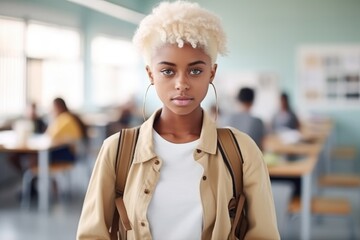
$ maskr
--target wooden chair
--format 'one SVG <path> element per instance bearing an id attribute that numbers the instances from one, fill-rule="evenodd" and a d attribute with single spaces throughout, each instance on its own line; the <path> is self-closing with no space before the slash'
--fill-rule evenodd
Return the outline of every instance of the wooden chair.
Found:
<path id="1" fill-rule="evenodd" d="M 74 143 L 75 149 L 75 161 L 69 162 L 71 161 L 64 161 L 52 163 L 49 164 L 49 175 L 50 179 L 55 180 L 61 175 L 66 182 L 70 190 L 71 184 L 71 171 L 75 167 L 76 163 L 82 161 L 86 161 L 86 154 L 87 150 L 85 142 L 81 140 Z M 31 185 L 33 180 L 38 176 L 39 168 L 38 166 L 34 166 L 25 171 L 22 181 L 22 197 L 21 204 L 22 208 L 27 209 L 30 207 L 31 197 Z M 51 182 L 50 185 L 51 187 Z"/>
<path id="2" fill-rule="evenodd" d="M 335 173 L 340 171 L 336 171 L 332 168 L 335 163 L 340 163 L 345 167 L 352 170 L 350 171 L 345 171 L 348 173 L 353 173 L 356 168 L 356 162 L 358 155 L 356 146 L 348 145 L 344 145 L 340 146 L 333 146 L 330 152 L 331 156 L 330 163 L 330 168 L 329 166 L 330 171 L 327 173 Z"/>
<path id="3" fill-rule="evenodd" d="M 344 198 L 326 197 L 313 197 L 311 203 L 311 212 L 313 216 L 318 217 L 339 217 L 347 219 L 349 228 L 350 238 L 352 239 L 356 239 L 356 228 L 353 215 L 352 214 L 352 209 L 351 204 L 348 199 Z M 299 214 L 301 207 L 301 202 L 299 197 L 293 198 L 288 207 L 289 214 Z"/>
<path id="4" fill-rule="evenodd" d="M 312 213 L 320 217 L 325 216 L 334 216 L 347 218 L 351 235 L 351 239 L 355 239 L 355 225 L 351 210 L 351 204 L 349 199 L 342 197 L 315 197 L 312 202 Z M 324 172 L 319 174 L 318 179 L 318 194 L 321 196 L 326 196 L 323 193 L 324 190 L 334 188 L 348 190 L 354 190 L 360 192 L 360 177 L 353 171 L 336 171 L 330 167 L 331 172 Z M 357 152 L 355 146 L 335 146 L 331 151 L 331 166 L 333 165 L 333 161 L 341 162 L 349 167 L 349 163 L 353 170 L 356 166 Z M 290 206 L 291 211 L 297 210 L 297 202 L 299 201 L 295 199 Z"/>
<path id="5" fill-rule="evenodd" d="M 22 181 L 22 197 L 21 204 L 22 208 L 27 209 L 30 207 L 31 197 L 31 188 L 32 182 L 38 175 L 39 168 L 37 166 L 29 169 L 24 173 Z M 65 176 L 64 178 L 68 180 L 70 179 L 70 172 L 73 168 L 75 164 L 70 162 L 64 162 L 62 163 L 54 163 L 49 165 L 49 175 L 51 179 L 55 179 L 56 176 L 60 175 L 60 174 Z"/>
<path id="6" fill-rule="evenodd" d="M 354 172 L 337 172 L 334 171 L 320 174 L 319 173 L 318 182 L 318 187 L 319 193 L 326 189 L 333 188 L 344 189 L 349 190 L 358 191 L 359 196 L 360 198 L 360 176 Z M 355 167 L 355 162 L 357 158 L 356 148 L 353 146 L 342 146 L 334 148 L 332 152 L 332 156 L 333 160 L 346 161 L 353 161 L 353 167 Z"/>
<path id="7" fill-rule="evenodd" d="M 360 191 L 360 176 L 359 176 L 352 174 L 327 174 L 320 177 L 319 178 L 319 186 L 322 187 L 328 187 L 347 188 L 359 188 Z"/>

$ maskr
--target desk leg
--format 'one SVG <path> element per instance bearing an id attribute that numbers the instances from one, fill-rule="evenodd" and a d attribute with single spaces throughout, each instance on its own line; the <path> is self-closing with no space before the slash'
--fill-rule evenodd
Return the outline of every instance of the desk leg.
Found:
<path id="1" fill-rule="evenodd" d="M 48 168 L 49 162 L 49 154 L 50 154 L 48 150 L 44 150 L 39 152 L 39 211 L 44 212 L 48 212 L 49 206 L 49 166 Z"/>
<path id="2" fill-rule="evenodd" d="M 100 132 L 100 143 L 101 143 L 105 140 L 107 136 L 106 129 L 107 129 L 106 125 L 102 125 L 98 127 Z"/>
<path id="3" fill-rule="evenodd" d="M 301 240 L 309 240 L 310 238 L 311 215 L 311 173 L 306 174 L 308 175 L 302 175 L 301 196 Z"/>

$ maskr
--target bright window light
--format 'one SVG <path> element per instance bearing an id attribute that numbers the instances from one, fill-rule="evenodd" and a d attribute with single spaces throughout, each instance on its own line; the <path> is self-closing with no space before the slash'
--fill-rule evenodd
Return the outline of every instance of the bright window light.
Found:
<path id="1" fill-rule="evenodd" d="M 57 27 L 42 25 L 34 23 L 29 23 L 27 30 L 27 42 L 26 46 L 27 52 L 27 56 L 33 58 L 40 58 L 44 59 L 48 58 L 65 59 L 72 59 L 80 57 L 80 34 L 75 31 Z"/>
<path id="2" fill-rule="evenodd" d="M 138 68 L 139 61 L 140 59 L 131 42 L 125 40 L 101 36 L 97 36 L 92 43 L 92 77 L 93 75 L 92 84 L 92 98 L 94 103 L 97 107 L 118 106 L 128 101 L 135 96 L 134 95 L 138 89 L 140 80 Z"/>
<path id="3" fill-rule="evenodd" d="M 63 97 L 71 109 L 80 109 L 83 103 L 84 93 L 83 65 L 80 58 L 81 54 L 81 44 L 79 32 L 73 29 L 66 29 L 62 27 L 35 23 L 29 23 L 27 31 L 27 38 L 26 51 L 28 59 L 28 78 L 29 86 L 31 86 L 30 97 L 33 101 L 39 102 L 42 108 L 49 109 L 52 100 L 57 97 Z"/>
<path id="4" fill-rule="evenodd" d="M 25 25 L 22 21 L 13 19 L 0 18 L 0 121 L 3 116 L 15 116 L 20 114 L 25 108 L 25 102 L 26 98 L 25 89 L 25 67 L 24 44 L 24 35 Z"/>
<path id="5" fill-rule="evenodd" d="M 100 36 L 95 38 L 92 44 L 92 62 L 95 64 L 104 64 L 118 66 L 122 66 L 133 65 L 137 63 L 139 59 L 135 51 L 133 44 L 129 41 L 109 38 Z"/>

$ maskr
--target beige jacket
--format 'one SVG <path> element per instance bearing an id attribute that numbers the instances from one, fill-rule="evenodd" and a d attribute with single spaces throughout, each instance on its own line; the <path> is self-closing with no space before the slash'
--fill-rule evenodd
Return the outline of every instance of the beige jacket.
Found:
<path id="1" fill-rule="evenodd" d="M 217 137 L 216 126 L 208 115 L 204 112 L 203 126 L 198 147 L 194 151 L 194 159 L 204 167 L 204 176 L 201 181 L 200 186 L 203 208 L 203 225 L 202 240 L 227 240 L 231 228 L 228 210 L 228 204 L 232 196 L 232 179 L 225 164 L 217 150 Z M 149 224 L 147 220 L 147 209 L 161 172 L 162 160 L 158 158 L 154 152 L 152 137 L 152 131 L 156 113 L 141 126 L 132 166 L 130 170 L 124 195 L 124 200 L 128 215 L 133 229 L 128 232 L 128 240 L 152 240 Z M 115 185 L 115 170 L 114 170 L 116 151 L 119 134 L 117 133 L 106 139 L 99 153 L 87 191 L 79 223 L 77 235 L 77 240 L 100 240 L 110 239 L 109 232 L 114 211 Z M 261 152 L 253 141 L 245 134 L 233 129 L 241 150 L 244 160 L 243 170 L 244 174 L 244 189 L 248 206 L 248 213 L 249 229 L 246 235 L 246 239 L 280 239 L 277 226 L 273 200 L 267 168 L 263 160 Z"/>

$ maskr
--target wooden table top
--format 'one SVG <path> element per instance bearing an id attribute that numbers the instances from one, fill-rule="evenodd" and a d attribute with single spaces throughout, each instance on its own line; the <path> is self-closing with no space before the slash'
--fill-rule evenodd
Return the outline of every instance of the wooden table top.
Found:
<path id="1" fill-rule="evenodd" d="M 330 133 L 333 126 L 329 124 L 323 125 L 324 124 L 317 125 L 313 123 L 304 126 L 299 134 L 299 140 L 292 142 L 285 141 L 280 134 L 270 134 L 266 136 L 264 143 L 264 157 L 268 154 L 272 154 L 278 157 L 278 160 L 273 164 L 268 164 L 268 171 L 271 176 L 300 176 L 311 172 L 314 168 L 318 160 L 320 152 L 323 150 L 326 140 Z M 297 160 L 287 160 L 288 156 L 296 156 Z"/>

